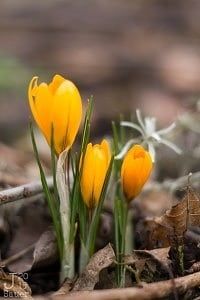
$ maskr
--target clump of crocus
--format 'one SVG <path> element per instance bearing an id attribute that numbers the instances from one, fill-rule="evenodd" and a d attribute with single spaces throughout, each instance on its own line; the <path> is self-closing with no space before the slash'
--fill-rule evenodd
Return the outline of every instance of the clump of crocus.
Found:
<path id="1" fill-rule="evenodd" d="M 88 144 L 83 161 L 82 169 L 81 184 L 81 190 L 84 202 L 91 211 L 97 204 L 98 204 L 103 186 L 108 169 L 110 164 L 111 154 L 108 142 L 104 139 L 101 144 L 95 144 L 94 146 L 90 143 Z"/>
<path id="2" fill-rule="evenodd" d="M 141 191 L 145 183 L 149 177 L 152 169 L 152 160 L 150 155 L 148 151 L 147 151 L 140 145 L 134 145 L 127 153 L 123 161 L 121 171 L 121 179 L 123 191 L 126 198 L 128 202 L 129 202 L 137 196 Z"/>
<path id="3" fill-rule="evenodd" d="M 53 133 L 53 137 L 55 150 L 57 154 L 59 154 L 66 149 L 71 147 L 73 143 L 80 125 L 81 120 L 82 116 L 82 103 L 80 95 L 78 90 L 74 84 L 70 81 L 66 79 L 59 75 L 55 75 L 52 81 L 48 84 L 43 82 L 38 85 L 38 77 L 33 77 L 29 85 L 29 89 L 28 93 L 29 97 L 29 102 L 31 109 L 32 113 L 37 124 L 46 138 L 47 142 L 51 145 L 52 137 L 52 131 Z"/>

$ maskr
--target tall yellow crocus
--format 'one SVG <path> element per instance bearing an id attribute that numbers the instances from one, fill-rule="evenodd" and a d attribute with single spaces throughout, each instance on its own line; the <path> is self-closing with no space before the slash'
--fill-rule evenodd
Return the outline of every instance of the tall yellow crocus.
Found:
<path id="1" fill-rule="evenodd" d="M 140 145 L 134 145 L 128 152 L 125 157 L 122 164 L 121 173 L 121 180 L 124 194 L 128 202 L 129 202 L 134 198 L 141 192 L 142 188 L 149 177 L 152 169 L 152 160 L 150 155 L 148 151 L 144 151 L 146 150 Z"/>
<path id="2" fill-rule="evenodd" d="M 47 142 L 51 145 L 52 126 L 53 127 L 54 137 L 53 135 L 55 149 L 57 154 L 59 154 L 67 148 L 70 148 L 73 143 L 80 125 L 81 120 L 82 116 L 82 103 L 80 95 L 78 90 L 76 86 L 70 81 L 66 79 L 59 75 L 55 75 L 52 80 L 49 84 L 43 82 L 38 85 L 38 77 L 33 77 L 29 85 L 28 95 L 29 97 L 29 102 L 32 113 L 37 124 L 46 138 Z"/>
<path id="3" fill-rule="evenodd" d="M 96 144 L 93 146 L 90 142 L 87 146 L 86 152 L 84 158 L 82 167 L 81 186 L 81 190 L 83 198 L 85 203 L 89 209 L 93 209 L 98 203 L 101 193 L 110 162 L 111 156 L 110 148 L 108 142 L 104 139 L 101 144 Z"/>

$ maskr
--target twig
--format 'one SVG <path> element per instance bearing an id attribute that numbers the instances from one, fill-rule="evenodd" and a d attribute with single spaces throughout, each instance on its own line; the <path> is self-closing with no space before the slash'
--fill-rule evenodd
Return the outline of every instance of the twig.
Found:
<path id="1" fill-rule="evenodd" d="M 0 192 L 0 205 L 3 204 L 27 198 L 31 199 L 32 197 L 37 195 L 43 193 L 43 189 L 41 184 L 39 180 L 35 182 L 31 182 L 31 183 L 12 188 L 4 190 Z M 145 190 L 149 190 L 153 188 L 164 189 L 174 192 L 177 189 L 187 186 L 188 176 L 189 175 L 185 176 L 184 176 L 177 179 L 170 180 L 166 180 L 162 183 L 160 183 L 154 182 L 146 186 Z M 191 183 L 194 185 L 199 185 L 200 177 L 200 172 L 197 172 L 192 175 L 191 179 Z M 48 185 L 51 190 L 53 187 L 53 181 L 52 177 L 48 177 L 47 180 Z"/>
<path id="2" fill-rule="evenodd" d="M 173 193 L 176 190 L 180 189 L 187 186 L 188 184 L 188 175 L 180 177 L 177 179 L 171 179 L 163 181 L 162 183 L 154 182 L 149 183 L 144 189 L 146 191 L 148 191 L 152 189 L 159 189 L 157 190 L 163 189 Z M 200 172 L 196 172 L 194 173 L 193 173 L 190 179 L 190 182 L 192 186 L 200 187 L 198 186 L 200 186 L 199 181 L 200 183 Z"/>
<path id="3" fill-rule="evenodd" d="M 189 176 L 189 183 L 191 183 L 193 185 L 198 185 L 199 187 L 200 176 L 200 172 L 195 172 L 197 173 L 188 173 L 190 174 L 185 176 L 183 176 L 175 180 L 167 180 L 163 182 L 164 187 L 169 188 L 172 192 L 178 189 L 188 186 L 188 176 Z"/>
<path id="4" fill-rule="evenodd" d="M 0 268 L 7 266 L 9 264 L 14 262 L 15 261 L 16 261 L 29 252 L 34 249 L 35 245 L 35 243 L 31 245 L 17 253 L 11 256 L 6 259 L 2 260 L 0 263 Z"/>
<path id="5" fill-rule="evenodd" d="M 135 300 L 150 300 L 161 299 L 168 296 L 173 293 L 174 285 L 178 293 L 185 293 L 188 289 L 193 288 L 200 285 L 200 272 L 174 279 L 174 283 L 173 285 L 172 280 L 168 280 L 154 283 L 146 284 L 141 288 L 131 288 L 115 289 L 103 290 L 88 292 L 82 292 L 70 293 L 66 295 L 54 296 L 47 298 L 53 300 L 65 300 L 63 299 L 70 300 L 80 300 L 84 299 L 91 300 L 114 300 L 118 299 Z"/>
<path id="6" fill-rule="evenodd" d="M 23 185 L 13 188 L 4 190 L 0 192 L 0 205 L 3 204 L 19 200 L 26 198 L 30 198 L 38 194 L 41 194 L 43 191 L 42 185 L 41 185 L 40 181 L 36 181 L 38 182 L 34 182 L 27 184 Z M 48 177 L 50 178 L 47 178 L 47 182 L 50 189 L 53 188 L 53 182 L 52 177 Z"/>

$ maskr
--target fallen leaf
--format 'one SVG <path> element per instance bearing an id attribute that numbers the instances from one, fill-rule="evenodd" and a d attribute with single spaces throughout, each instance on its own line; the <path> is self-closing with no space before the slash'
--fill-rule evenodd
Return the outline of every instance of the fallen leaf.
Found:
<path id="1" fill-rule="evenodd" d="M 181 201 L 179 202 L 169 210 L 166 211 L 165 214 L 160 217 L 156 217 L 146 221 L 151 229 L 151 239 L 155 241 L 162 241 L 166 245 L 174 246 L 174 244 L 178 245 L 183 243 L 184 235 L 188 228 L 188 225 L 195 226 L 200 226 L 200 199 L 198 194 L 188 185 L 185 195 Z"/>
<path id="2" fill-rule="evenodd" d="M 135 266 L 135 267 L 138 272 L 139 277 L 140 275 L 145 268 L 145 264 L 147 264 L 149 269 L 154 273 L 156 269 L 160 269 L 160 267 L 164 268 L 168 274 L 169 264 L 170 266 L 170 261 L 168 258 L 169 247 L 165 248 L 161 248 L 150 250 L 134 250 L 132 254 L 125 256 L 125 261 L 124 259 L 125 264 Z"/>
<path id="3" fill-rule="evenodd" d="M 187 190 L 186 197 L 185 195 L 188 204 L 189 218 L 188 222 L 189 222 L 190 225 L 195 226 L 199 226 L 200 224 L 200 198 L 198 194 L 190 187 L 188 187 Z"/>
<path id="4" fill-rule="evenodd" d="M 115 256 L 114 250 L 110 244 L 108 244 L 108 245 L 94 254 L 91 258 L 88 264 L 83 272 L 77 280 L 74 286 L 73 291 L 80 291 L 89 290 L 89 291 L 93 290 L 96 284 L 99 280 L 99 274 L 103 269 L 108 267 L 109 266 L 114 262 Z"/>
<path id="5" fill-rule="evenodd" d="M 186 199 L 183 199 L 183 200 L 171 208 L 171 210 L 167 210 L 165 214 L 163 216 L 156 218 L 155 217 L 157 223 L 168 228 L 170 234 L 172 234 L 178 238 L 181 237 L 183 237 L 184 233 L 187 229 L 187 203 Z"/>
<path id="6" fill-rule="evenodd" d="M 17 222 L 11 223 L 13 232 L 13 237 L 10 244 L 10 247 L 6 254 L 6 259 L 12 257 L 19 253 L 23 250 L 30 249 L 30 245 L 36 244 L 38 240 L 43 232 L 46 231 L 50 223 L 49 216 L 44 202 L 38 201 L 33 202 L 26 205 L 23 205 L 18 212 Z M 8 264 L 9 271 L 14 272 L 21 273 L 29 271 L 31 269 L 33 261 L 33 254 L 34 248 L 21 256 L 16 260 L 11 260 Z M 12 206 L 9 207 L 12 208 Z"/>
<path id="7" fill-rule="evenodd" d="M 161 248 L 150 250 L 136 250 L 134 251 L 138 254 L 141 254 L 146 255 L 146 256 L 151 258 L 163 266 L 168 267 L 170 263 L 170 261 L 168 257 L 169 247 L 165 247 L 167 248 Z"/>
<path id="8" fill-rule="evenodd" d="M 200 262 L 196 262 L 193 264 L 192 265 L 186 272 L 187 274 L 191 274 L 197 272 L 199 272 L 200 270 Z"/>
<path id="9" fill-rule="evenodd" d="M 37 242 L 34 249 L 33 258 L 32 268 L 43 267 L 50 265 L 56 262 L 58 258 L 58 252 L 56 239 L 54 231 L 49 229 L 43 233 Z"/>
<path id="10" fill-rule="evenodd" d="M 54 293 L 53 292 L 53 296 L 58 296 L 65 295 L 69 293 L 72 287 L 72 281 L 70 279 L 66 279 L 62 285 L 59 289 L 59 290 Z"/>
<path id="11" fill-rule="evenodd" d="M 159 217 L 157 223 L 157 217 L 155 218 L 148 218 L 145 220 L 145 224 L 148 229 L 148 237 L 147 235 L 148 241 L 148 248 L 151 249 L 156 247 L 160 248 L 158 247 L 164 248 L 169 246 L 170 245 L 169 238 L 169 233 L 171 233 L 171 228 L 167 227 L 165 226 L 167 225 L 161 224 L 159 223 L 160 219 Z"/>

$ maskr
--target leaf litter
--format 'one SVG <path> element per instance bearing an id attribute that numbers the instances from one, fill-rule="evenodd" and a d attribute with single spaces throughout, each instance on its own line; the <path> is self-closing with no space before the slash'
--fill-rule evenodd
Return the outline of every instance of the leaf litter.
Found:
<path id="1" fill-rule="evenodd" d="M 175 239 L 179 241 L 178 242 L 182 240 L 185 233 L 189 226 L 200 226 L 200 199 L 198 195 L 189 185 L 186 190 L 186 193 L 182 200 L 172 207 L 171 209 L 166 211 L 165 214 L 160 217 L 156 217 L 150 220 L 149 221 L 153 227 L 151 238 L 155 240 L 161 240 L 165 243 L 171 245 Z"/>

